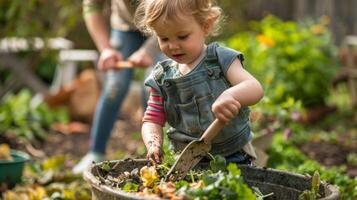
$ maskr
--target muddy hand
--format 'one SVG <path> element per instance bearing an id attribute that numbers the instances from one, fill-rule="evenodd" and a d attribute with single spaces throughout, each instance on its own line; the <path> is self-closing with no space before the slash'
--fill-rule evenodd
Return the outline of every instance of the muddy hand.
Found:
<path id="1" fill-rule="evenodd" d="M 151 147 L 150 149 L 149 147 L 146 158 L 149 160 L 151 160 L 155 162 L 156 163 L 161 163 L 163 158 L 163 152 L 161 148 L 159 147 Z"/>

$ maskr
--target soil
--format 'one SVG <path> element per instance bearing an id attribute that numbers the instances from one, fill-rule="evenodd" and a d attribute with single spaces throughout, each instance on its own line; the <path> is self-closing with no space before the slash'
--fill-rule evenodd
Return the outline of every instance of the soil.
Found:
<path id="1" fill-rule="evenodd" d="M 322 164 L 326 166 L 332 166 L 339 165 L 343 164 L 347 162 L 347 155 L 350 151 L 350 149 L 335 144 L 331 144 L 327 142 L 311 142 L 301 146 L 301 150 L 307 155 L 311 158 L 316 160 Z"/>
<path id="2" fill-rule="evenodd" d="M 84 133 L 66 134 L 56 132 L 56 133 L 50 135 L 46 141 L 43 147 L 43 151 L 49 156 L 59 155 L 64 154 L 68 154 L 76 158 L 82 156 L 87 153 L 89 149 L 90 137 L 90 133 L 88 132 Z M 139 133 L 140 129 L 139 125 L 136 124 L 129 120 L 118 120 L 115 125 L 112 132 L 107 149 L 107 157 L 112 157 L 112 153 L 113 154 L 118 151 L 126 151 L 130 154 L 136 153 L 136 148 L 134 147 L 139 147 L 143 145 L 141 141 L 136 139 L 132 137 L 131 133 Z"/>
<path id="3" fill-rule="evenodd" d="M 144 144 L 138 136 L 140 132 L 140 122 L 129 118 L 125 119 L 121 119 L 117 121 L 114 127 L 110 138 L 108 142 L 107 148 L 106 159 L 110 160 L 113 159 L 122 159 L 122 157 L 130 157 L 132 156 L 137 157 L 144 156 L 137 153 L 142 153 L 144 148 Z M 49 156 L 66 154 L 71 156 L 74 160 L 78 160 L 84 155 L 88 152 L 89 148 L 90 140 L 90 132 L 84 133 L 65 135 L 61 133 L 52 134 L 48 139 L 45 145 L 44 144 L 43 151 Z"/>
<path id="4" fill-rule="evenodd" d="M 357 138 L 354 137 L 353 134 L 349 135 L 350 134 L 343 134 L 344 137 L 341 137 L 336 143 L 332 143 L 324 141 L 311 141 L 307 143 L 300 146 L 301 151 L 305 153 L 308 157 L 317 161 L 322 165 L 329 167 L 342 165 L 347 164 L 347 174 L 351 177 L 357 177 L 357 165 L 348 162 L 347 156 L 352 153 L 357 154 L 357 148 L 355 148 L 357 145 Z"/>

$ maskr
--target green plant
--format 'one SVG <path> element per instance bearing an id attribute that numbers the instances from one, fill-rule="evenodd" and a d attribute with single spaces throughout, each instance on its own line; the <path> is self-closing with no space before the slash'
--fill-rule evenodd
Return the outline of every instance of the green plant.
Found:
<path id="1" fill-rule="evenodd" d="M 326 104 L 326 98 L 329 94 L 329 86 L 337 67 L 336 58 L 336 49 L 332 42 L 331 35 L 327 27 L 326 19 L 321 20 L 319 23 L 310 21 L 303 23 L 298 23 L 290 21 L 285 22 L 273 16 L 268 16 L 261 21 L 251 23 L 252 31 L 239 33 L 234 36 L 227 41 L 228 46 L 243 52 L 246 58 L 244 64 L 246 68 L 260 80 L 265 88 L 265 94 L 275 103 L 282 103 L 292 98 L 296 101 L 301 101 L 304 107 L 311 107 Z"/>
<path id="2" fill-rule="evenodd" d="M 297 173 L 308 174 L 314 174 L 315 171 L 319 171 L 322 180 L 327 181 L 327 182 L 338 186 L 341 194 L 341 199 L 354 200 L 357 196 L 357 179 L 350 178 L 346 175 L 346 169 L 343 167 L 335 167 L 327 168 L 322 166 L 316 161 L 310 159 L 305 155 L 297 148 L 294 145 L 291 140 L 284 140 L 282 133 L 277 133 L 274 137 L 273 144 L 269 151 L 269 156 L 268 167 L 284 170 Z"/>
<path id="3" fill-rule="evenodd" d="M 307 190 L 302 193 L 299 197 L 300 200 L 315 200 L 320 197 L 319 193 L 320 183 L 320 176 L 318 171 L 315 171 L 313 177 L 312 176 L 311 186 L 311 190 Z"/>
<path id="4" fill-rule="evenodd" d="M 179 194 L 182 193 L 189 199 L 227 199 L 225 200 L 234 199 L 243 199 L 248 200 L 255 199 L 259 199 L 249 187 L 245 183 L 242 176 L 241 177 L 241 172 L 237 165 L 231 163 L 227 167 L 227 172 L 225 173 L 219 171 L 215 173 L 209 172 L 203 174 L 201 178 L 205 187 L 197 188 L 188 185 L 181 187 L 178 191 Z"/>
<path id="5" fill-rule="evenodd" d="M 35 139 L 43 139 L 46 137 L 47 133 L 46 133 L 54 122 L 69 122 L 69 116 L 68 112 L 64 108 L 60 108 L 55 110 L 50 110 L 46 104 L 41 104 L 37 106 L 31 106 L 31 101 L 32 95 L 29 90 L 23 89 L 17 95 L 13 94 L 9 94 L 4 97 L 0 103 L 0 134 L 13 134 L 17 137 L 21 137 L 31 141 Z"/>
<path id="6" fill-rule="evenodd" d="M 347 161 L 350 165 L 357 166 L 357 153 L 350 153 L 349 155 L 348 153 L 347 160 Z"/>

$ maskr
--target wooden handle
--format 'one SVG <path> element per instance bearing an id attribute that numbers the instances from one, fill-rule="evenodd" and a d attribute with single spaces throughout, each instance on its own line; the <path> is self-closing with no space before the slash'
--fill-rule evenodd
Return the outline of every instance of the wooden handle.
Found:
<path id="1" fill-rule="evenodd" d="M 134 68 L 135 66 L 133 62 L 129 61 L 120 61 L 116 63 L 115 68 L 118 69 L 125 69 Z"/>
<path id="2" fill-rule="evenodd" d="M 215 119 L 206 130 L 201 137 L 200 140 L 202 140 L 207 144 L 208 144 L 212 141 L 225 125 L 224 123 L 217 119 Z"/>

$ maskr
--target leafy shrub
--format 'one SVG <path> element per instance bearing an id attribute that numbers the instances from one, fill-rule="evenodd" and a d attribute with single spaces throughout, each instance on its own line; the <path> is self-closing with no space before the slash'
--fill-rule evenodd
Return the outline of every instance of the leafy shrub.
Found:
<path id="1" fill-rule="evenodd" d="M 44 139 L 47 135 L 46 133 L 53 123 L 58 122 L 69 122 L 69 116 L 68 112 L 64 109 L 59 108 L 55 110 L 50 110 L 46 104 L 41 104 L 37 106 L 31 106 L 31 101 L 32 95 L 29 90 L 23 89 L 17 95 L 9 94 L 3 98 L 0 104 L 0 134 L 13 134 L 17 137 L 21 137 L 31 141 L 35 139 Z"/>
<path id="2" fill-rule="evenodd" d="M 341 199 L 350 200 L 355 200 L 357 197 L 357 179 L 349 178 L 346 174 L 346 169 L 343 167 L 337 167 L 327 168 L 320 165 L 317 161 L 309 159 L 306 155 L 301 152 L 290 140 L 286 140 L 283 138 L 283 134 L 279 133 L 280 134 L 275 135 L 272 147 L 269 151 L 269 156 L 268 167 L 284 170 L 296 173 L 307 174 L 305 173 L 312 175 L 315 171 L 319 171 L 322 180 L 327 182 L 338 186 L 341 194 Z"/>
<path id="3" fill-rule="evenodd" d="M 312 107 L 318 105 L 325 105 L 327 96 L 329 95 L 329 86 L 337 68 L 336 57 L 336 49 L 332 42 L 331 35 L 327 28 L 327 19 L 323 18 L 319 23 L 313 22 L 298 23 L 290 21 L 285 22 L 273 16 L 268 16 L 261 21 L 251 23 L 252 31 L 239 33 L 234 36 L 227 41 L 227 45 L 232 48 L 242 51 L 246 58 L 245 67 L 260 80 L 265 88 L 266 95 L 275 103 L 281 103 L 286 101 L 291 98 L 302 101 L 303 107 Z"/>

